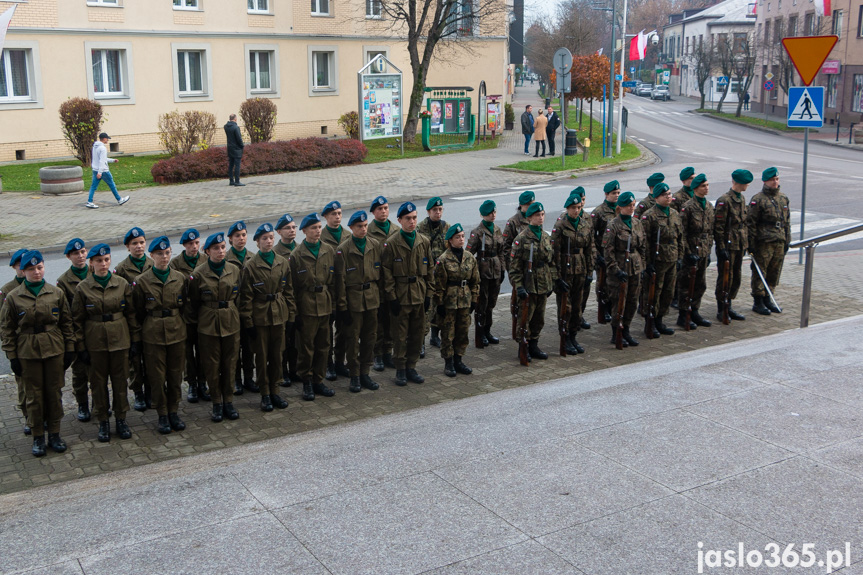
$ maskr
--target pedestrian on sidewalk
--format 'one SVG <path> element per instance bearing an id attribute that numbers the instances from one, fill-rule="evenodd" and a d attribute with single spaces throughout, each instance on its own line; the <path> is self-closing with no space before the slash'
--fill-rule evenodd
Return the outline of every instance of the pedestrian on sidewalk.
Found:
<path id="1" fill-rule="evenodd" d="M 743 100 L 744 106 L 744 110 L 749 112 L 750 106 L 749 107 L 750 102 L 750 95 L 747 91 L 744 95 Z"/>
<path id="2" fill-rule="evenodd" d="M 521 128 L 525 139 L 524 150 L 524 155 L 529 155 L 529 149 L 531 136 L 534 132 L 534 119 L 532 115 L 532 105 L 527 105 L 521 117 Z"/>
<path id="3" fill-rule="evenodd" d="M 229 162 L 229 185 L 234 186 L 244 186 L 245 184 L 240 183 L 240 173 L 241 161 L 243 153 L 244 143 L 242 139 L 241 131 L 236 121 L 236 114 L 230 114 L 228 122 L 224 125 L 227 141 L 227 150 Z"/>
<path id="4" fill-rule="evenodd" d="M 561 121 L 559 117 L 551 106 L 547 106 L 547 118 L 548 124 L 546 128 L 546 134 L 548 142 L 549 152 L 551 156 L 555 156 L 555 138 L 557 129 L 561 126 Z"/>
<path id="5" fill-rule="evenodd" d="M 93 143 L 92 154 L 91 167 L 93 171 L 93 177 L 86 207 L 96 210 L 99 206 L 93 202 L 95 192 L 98 187 L 100 182 L 104 181 L 108 185 L 119 205 L 126 203 L 131 198 L 128 196 L 121 197 L 119 194 L 108 166 L 108 163 L 119 163 L 118 159 L 108 158 L 106 145 L 111 138 L 104 132 L 100 133 L 97 141 Z"/>
<path id="6" fill-rule="evenodd" d="M 546 157 L 546 129 L 548 124 L 548 120 L 544 114 L 544 110 L 540 109 L 539 114 L 535 121 L 534 131 L 535 149 L 534 157 Z M 540 143 L 542 147 L 542 152 L 541 156 L 539 155 Z"/>

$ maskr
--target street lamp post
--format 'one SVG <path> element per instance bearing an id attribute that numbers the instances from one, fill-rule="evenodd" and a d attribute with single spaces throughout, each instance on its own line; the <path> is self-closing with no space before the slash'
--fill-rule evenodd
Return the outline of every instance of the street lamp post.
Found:
<path id="1" fill-rule="evenodd" d="M 608 152 L 608 157 L 614 157 L 611 148 L 614 130 L 613 117 L 614 110 L 613 99 L 613 92 L 615 73 L 615 54 L 616 42 L 615 31 L 616 9 L 616 0 L 611 0 L 612 4 L 612 27 L 610 65 L 610 80 L 608 92 L 609 97 L 608 108 L 608 143 L 606 149 Z"/>
<path id="2" fill-rule="evenodd" d="M 620 62 L 621 74 L 621 80 L 619 89 L 620 109 L 618 117 L 618 136 L 615 148 L 616 153 L 620 155 L 621 149 L 621 143 L 623 131 L 622 120 L 623 122 L 623 107 L 624 89 L 622 80 L 625 74 L 625 64 L 626 36 L 627 6 L 627 0 L 624 0 L 622 25 L 621 36 L 622 40 L 621 49 L 621 58 Z M 612 59 L 612 74 L 614 67 Z M 612 29 L 614 24 L 613 22 Z"/>

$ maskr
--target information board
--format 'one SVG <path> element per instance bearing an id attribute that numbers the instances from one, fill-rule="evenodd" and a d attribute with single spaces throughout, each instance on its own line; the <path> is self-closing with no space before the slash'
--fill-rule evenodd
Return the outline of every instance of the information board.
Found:
<path id="1" fill-rule="evenodd" d="M 402 98 L 402 80 L 400 74 L 381 74 L 367 73 L 361 75 L 361 94 L 362 104 L 361 108 L 362 136 L 363 140 L 401 136 L 403 127 L 401 102 Z"/>

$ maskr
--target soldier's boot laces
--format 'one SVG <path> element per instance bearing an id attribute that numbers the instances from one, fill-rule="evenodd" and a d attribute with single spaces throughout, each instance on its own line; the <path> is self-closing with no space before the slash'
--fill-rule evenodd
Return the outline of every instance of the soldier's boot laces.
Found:
<path id="1" fill-rule="evenodd" d="M 468 375 L 472 374 L 472 369 L 465 365 L 462 360 L 462 356 L 455 354 L 453 363 L 456 371 L 461 374 Z"/>
<path id="2" fill-rule="evenodd" d="M 771 311 L 764 305 L 764 296 L 753 296 L 754 303 L 752 309 L 755 313 L 767 316 L 771 315 Z"/>
<path id="3" fill-rule="evenodd" d="M 445 358 L 445 363 L 444 374 L 448 377 L 455 377 L 456 373 L 454 365 L 454 361 L 452 357 L 448 357 L 450 358 Z"/>

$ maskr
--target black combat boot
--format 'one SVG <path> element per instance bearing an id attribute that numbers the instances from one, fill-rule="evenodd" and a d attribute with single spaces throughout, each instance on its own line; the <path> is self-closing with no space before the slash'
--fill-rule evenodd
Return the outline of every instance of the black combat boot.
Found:
<path id="1" fill-rule="evenodd" d="M 133 407 L 135 411 L 144 412 L 147 410 L 147 403 L 145 395 L 143 391 L 137 392 L 137 390 L 134 394 L 134 403 Z"/>
<path id="2" fill-rule="evenodd" d="M 423 383 L 425 381 L 423 376 L 420 375 L 415 368 L 408 368 L 405 370 L 405 374 L 408 381 L 419 384 Z"/>
<path id="3" fill-rule="evenodd" d="M 678 317 L 677 325 L 684 328 L 686 327 L 686 311 L 681 310 Z M 697 329 L 697 325 L 691 320 L 689 323 L 689 330 L 693 330 Z"/>
<path id="4" fill-rule="evenodd" d="M 244 392 L 244 388 L 242 384 L 242 380 L 241 379 L 237 379 L 235 380 L 235 384 L 234 395 L 237 396 L 242 395 Z"/>
<path id="5" fill-rule="evenodd" d="M 591 328 L 591 324 L 583 317 L 582 317 L 580 325 L 580 329 L 589 329 Z"/>
<path id="6" fill-rule="evenodd" d="M 283 369 L 283 381 L 278 384 L 282 387 L 290 387 L 292 383 L 292 379 L 288 370 L 286 366 Z"/>
<path id="7" fill-rule="evenodd" d="M 631 334 L 628 326 L 624 327 L 623 334 L 623 340 L 630 346 L 634 347 L 639 345 L 639 343 Z"/>
<path id="8" fill-rule="evenodd" d="M 783 311 L 775 305 L 769 296 L 765 296 L 761 299 L 763 300 L 763 305 L 772 313 L 777 314 Z"/>
<path id="9" fill-rule="evenodd" d="M 204 380 L 198 380 L 197 387 L 198 396 L 202 401 L 206 402 L 210 402 L 212 398 L 211 398 L 206 381 Z"/>
<path id="10" fill-rule="evenodd" d="M 426 354 L 425 347 L 425 343 L 423 343 L 421 347 L 420 355 L 420 359 L 424 359 Z"/>
<path id="11" fill-rule="evenodd" d="M 335 391 L 327 386 L 321 382 L 322 383 L 317 383 L 313 384 L 313 390 L 316 395 L 327 397 L 331 397 L 335 395 Z"/>
<path id="12" fill-rule="evenodd" d="M 288 407 L 288 402 L 276 394 L 272 394 L 269 396 L 273 406 L 278 409 L 284 409 Z"/>
<path id="13" fill-rule="evenodd" d="M 612 334 L 611 338 L 610 343 L 616 346 L 616 344 L 617 326 L 616 326 L 612 324 Z M 624 338 L 622 336 L 622 347 L 625 348 L 629 346 L 628 341 Z"/>
<path id="14" fill-rule="evenodd" d="M 101 442 L 110 442 L 110 425 L 108 421 L 99 422 L 98 441 Z"/>
<path id="15" fill-rule="evenodd" d="M 30 436 L 32 432 L 31 427 L 25 422 L 24 426 L 23 427 L 23 432 L 25 436 Z"/>
<path id="16" fill-rule="evenodd" d="M 656 322 L 654 319 L 654 323 L 652 327 L 652 336 L 654 339 L 658 338 L 662 335 L 661 334 L 657 328 Z"/>
<path id="17" fill-rule="evenodd" d="M 575 349 L 577 353 L 581 354 L 585 353 L 584 348 L 577 342 L 576 337 L 576 332 L 574 331 L 570 333 L 569 339 Z"/>
<path id="18" fill-rule="evenodd" d="M 342 363 L 335 363 L 335 372 L 337 376 L 346 377 L 350 377 L 350 372 L 346 365 Z"/>
<path id="19" fill-rule="evenodd" d="M 261 411 L 267 412 L 271 412 L 274 408 L 271 399 L 269 395 L 262 395 L 261 398 L 260 407 Z"/>
<path id="20" fill-rule="evenodd" d="M 120 439 L 126 440 L 131 438 L 132 434 L 130 429 L 125 419 L 117 419 L 115 425 L 117 434 L 119 435 Z"/>
<path id="21" fill-rule="evenodd" d="M 369 374 L 360 374 L 360 381 L 361 385 L 367 389 L 371 390 L 375 390 L 379 389 L 379 384 L 370 378 Z"/>
<path id="22" fill-rule="evenodd" d="M 378 355 L 374 356 L 373 363 L 373 369 L 378 372 L 383 372 L 385 369 L 382 356 Z"/>
<path id="23" fill-rule="evenodd" d="M 181 431 L 185 430 L 186 426 L 184 422 L 180 419 L 177 413 L 169 413 L 168 418 L 172 431 Z"/>
<path id="24" fill-rule="evenodd" d="M 86 422 L 90 421 L 91 417 L 91 413 L 87 402 L 78 405 L 77 419 L 82 422 Z"/>
<path id="25" fill-rule="evenodd" d="M 161 434 L 167 434 L 171 433 L 171 427 L 169 423 L 167 415 L 159 415 L 158 418 L 157 431 Z"/>
<path id="26" fill-rule="evenodd" d="M 440 348 L 441 344 L 441 340 L 439 334 L 440 331 L 438 327 L 431 327 L 430 345 L 435 347 Z"/>
<path id="27" fill-rule="evenodd" d="M 252 372 L 249 372 L 244 375 L 243 387 L 253 393 L 260 393 L 260 388 L 256 383 L 253 377 Z"/>
<path id="28" fill-rule="evenodd" d="M 41 457 L 46 455 L 46 446 L 44 434 L 42 435 L 34 435 L 33 439 L 32 454 L 37 457 Z"/>
<path id="29" fill-rule="evenodd" d="M 407 386 L 407 381 L 405 369 L 397 369 L 396 371 L 395 384 L 398 386 Z"/>
<path id="30" fill-rule="evenodd" d="M 302 399 L 306 401 L 315 401 L 315 394 L 313 390 L 313 385 L 310 379 L 303 382 L 303 390 Z"/>
<path id="31" fill-rule="evenodd" d="M 360 383 L 360 379 L 359 376 L 350 376 L 349 391 L 353 393 L 357 393 L 361 391 L 362 387 Z"/>
<path id="32" fill-rule="evenodd" d="M 188 385 L 187 400 L 190 403 L 198 403 L 199 399 L 197 383 L 194 381 L 189 381 Z"/>
<path id="33" fill-rule="evenodd" d="M 392 353 L 388 353 L 383 355 L 383 362 L 385 367 L 388 368 L 392 369 L 396 369 L 396 367 L 393 360 L 393 356 Z"/>
<path id="34" fill-rule="evenodd" d="M 604 318 L 603 318 L 605 323 L 609 323 L 612 321 L 612 317 L 610 313 L 607 311 L 605 311 L 604 314 Z"/>
<path id="35" fill-rule="evenodd" d="M 213 403 L 212 407 L 212 411 L 211 420 L 214 422 L 222 422 L 223 418 L 223 404 L 219 403 Z"/>
<path id="36" fill-rule="evenodd" d="M 232 403 L 225 403 L 223 407 L 223 413 L 224 417 L 226 417 L 230 420 L 235 420 L 239 418 L 239 414 L 235 407 L 234 407 Z"/>
<path id="37" fill-rule="evenodd" d="M 657 317 L 655 320 L 655 324 L 660 334 L 665 335 L 673 335 L 675 332 L 675 330 L 666 326 L 662 321 L 662 317 Z"/>
<path id="38" fill-rule="evenodd" d="M 529 340 L 529 346 L 528 351 L 532 359 L 537 359 L 544 360 L 548 359 L 547 353 L 543 352 L 538 346 L 538 339 Z"/>
<path id="39" fill-rule="evenodd" d="M 771 311 L 764 305 L 764 296 L 753 296 L 754 303 L 752 309 L 752 310 L 758 314 L 767 316 L 771 315 Z"/>
<path id="40" fill-rule="evenodd" d="M 564 341 L 565 350 L 567 355 L 577 355 L 578 351 L 573 344 L 572 338 L 569 336 L 567 336 Z"/>
<path id="41" fill-rule="evenodd" d="M 500 339 L 492 334 L 487 330 L 484 335 L 484 342 L 483 340 L 484 345 L 496 345 L 500 343 Z"/>
<path id="42" fill-rule="evenodd" d="M 737 321 L 744 321 L 746 317 L 736 311 L 732 308 L 730 303 L 729 301 L 729 305 L 728 314 L 731 319 Z"/>
<path id="43" fill-rule="evenodd" d="M 325 376 L 326 381 L 335 381 L 337 378 L 334 368 L 334 364 L 330 361 L 327 365 Z"/>
<path id="44" fill-rule="evenodd" d="M 472 369 L 465 365 L 462 360 L 463 356 L 458 355 L 454 355 L 454 359 L 453 364 L 457 373 L 465 375 L 469 375 L 472 373 Z"/>
<path id="45" fill-rule="evenodd" d="M 48 445 L 54 452 L 61 453 L 66 451 L 67 447 L 66 443 L 62 440 L 59 433 L 48 433 Z"/>
<path id="46" fill-rule="evenodd" d="M 692 322 L 701 327 L 709 327 L 712 325 L 710 321 L 706 319 L 701 316 L 697 309 L 693 309 L 691 313 L 691 318 Z"/>
<path id="47" fill-rule="evenodd" d="M 445 363 L 444 374 L 448 377 L 456 377 L 456 371 L 454 365 L 454 359 L 451 357 L 445 359 Z"/>

